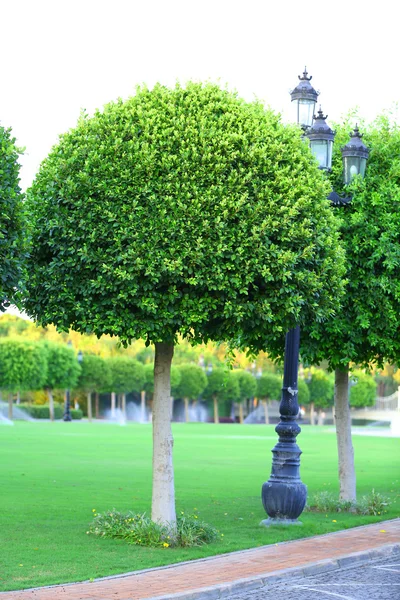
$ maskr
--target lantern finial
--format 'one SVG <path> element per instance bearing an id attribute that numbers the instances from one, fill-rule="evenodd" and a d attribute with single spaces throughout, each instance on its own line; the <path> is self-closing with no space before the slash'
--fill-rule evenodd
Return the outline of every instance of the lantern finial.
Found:
<path id="1" fill-rule="evenodd" d="M 298 75 L 298 79 L 301 81 L 311 81 L 312 77 L 313 76 L 308 77 L 307 67 L 305 66 L 303 74 L 303 76 Z"/>

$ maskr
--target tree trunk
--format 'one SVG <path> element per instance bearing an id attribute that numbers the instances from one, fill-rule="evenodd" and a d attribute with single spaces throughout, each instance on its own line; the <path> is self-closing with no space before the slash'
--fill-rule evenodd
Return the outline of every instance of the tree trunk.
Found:
<path id="1" fill-rule="evenodd" d="M 99 419 L 99 394 L 97 391 L 95 394 L 95 418 L 98 419 Z"/>
<path id="2" fill-rule="evenodd" d="M 47 393 L 49 404 L 49 416 L 51 421 L 54 421 L 54 401 L 52 391 L 51 389 L 47 389 Z"/>
<path id="3" fill-rule="evenodd" d="M 264 410 L 265 422 L 268 426 L 269 422 L 268 404 L 266 400 L 263 400 L 262 403 Z"/>
<path id="4" fill-rule="evenodd" d="M 143 424 L 146 420 L 146 393 L 143 389 L 141 392 L 141 421 Z"/>
<path id="5" fill-rule="evenodd" d="M 173 461 L 173 440 L 170 415 L 171 405 L 170 397 L 171 395 L 170 374 L 174 348 L 173 344 L 163 343 L 155 343 L 155 350 L 153 413 L 153 479 L 152 502 L 152 521 L 170 526 L 173 533 L 176 529 L 176 518 Z"/>
<path id="6" fill-rule="evenodd" d="M 188 398 L 184 398 L 184 404 L 185 422 L 188 423 L 189 421 L 189 402 Z"/>
<path id="7" fill-rule="evenodd" d="M 171 423 L 173 419 L 174 405 L 174 398 L 175 397 L 171 396 L 171 414 L 170 419 L 171 417 Z"/>
<path id="8" fill-rule="evenodd" d="M 8 398 L 8 417 L 11 421 L 13 418 L 13 395 L 10 391 Z"/>
<path id="9" fill-rule="evenodd" d="M 335 401 L 336 423 L 336 429 L 338 452 L 339 478 L 340 486 L 340 499 L 347 501 L 356 501 L 356 478 L 354 460 L 354 451 L 352 443 L 351 430 L 351 417 L 349 401 L 349 372 L 348 367 L 345 370 L 335 369 Z"/>
<path id="10" fill-rule="evenodd" d="M 20 404 L 20 391 L 17 392 L 17 396 L 16 403 L 17 405 Z"/>
<path id="11" fill-rule="evenodd" d="M 213 397 L 214 413 L 214 423 L 218 424 L 219 422 L 218 402 L 216 396 Z"/>
<path id="12" fill-rule="evenodd" d="M 91 392 L 88 392 L 87 395 L 87 411 L 88 421 L 91 422 L 92 422 L 92 397 Z"/>
<path id="13" fill-rule="evenodd" d="M 243 406 L 243 402 L 240 402 L 239 405 L 239 420 L 240 424 L 243 424 L 244 422 Z"/>
<path id="14" fill-rule="evenodd" d="M 313 427 L 315 424 L 315 415 L 314 402 L 311 402 L 310 405 L 310 422 Z"/>
<path id="15" fill-rule="evenodd" d="M 111 417 L 113 418 L 115 417 L 116 407 L 116 396 L 115 392 L 112 392 L 111 395 Z"/>
<path id="16" fill-rule="evenodd" d="M 122 403 L 121 408 L 123 417 L 126 421 L 126 393 L 123 393 L 122 396 Z"/>

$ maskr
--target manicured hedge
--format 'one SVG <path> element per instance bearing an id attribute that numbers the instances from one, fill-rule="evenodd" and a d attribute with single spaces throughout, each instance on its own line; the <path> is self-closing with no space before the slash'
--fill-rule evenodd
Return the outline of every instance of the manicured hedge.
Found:
<path id="1" fill-rule="evenodd" d="M 83 411 L 80 409 L 71 409 L 70 412 L 71 416 L 73 420 L 78 420 L 82 419 L 83 415 Z"/>
<path id="2" fill-rule="evenodd" d="M 20 403 L 17 407 L 28 413 L 32 417 L 38 419 L 50 419 L 49 409 L 49 405 L 33 405 Z M 59 404 L 54 403 L 54 413 L 55 419 L 61 419 L 63 416 L 63 407 Z"/>

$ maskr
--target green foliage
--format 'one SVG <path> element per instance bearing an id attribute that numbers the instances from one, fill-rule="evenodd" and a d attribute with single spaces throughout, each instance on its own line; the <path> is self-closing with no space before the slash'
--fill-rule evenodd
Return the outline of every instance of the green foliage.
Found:
<path id="1" fill-rule="evenodd" d="M 334 383 L 332 377 L 322 370 L 318 369 L 311 374 L 311 379 L 307 383 L 309 390 L 309 402 L 314 404 L 317 408 L 326 408 L 333 405 L 334 399 Z"/>
<path id="2" fill-rule="evenodd" d="M 136 514 L 131 511 L 123 515 L 114 509 L 103 514 L 94 514 L 94 520 L 87 533 L 106 538 L 123 539 L 129 543 L 142 546 L 161 547 L 165 548 L 178 546 L 185 547 L 198 546 L 215 541 L 218 536 L 217 529 L 199 520 L 197 515 L 186 516 L 182 514 L 177 517 L 176 532 L 172 533 L 170 527 L 156 523 L 144 514 Z"/>
<path id="3" fill-rule="evenodd" d="M 364 180 L 356 177 L 347 190 L 342 183 L 342 163 L 340 147 L 349 140 L 350 127 L 347 122 L 336 128 L 337 132 L 334 148 L 332 183 L 336 191 L 342 195 L 352 194 L 352 201 L 348 206 L 335 209 L 336 216 L 341 222 L 341 234 L 346 252 L 348 285 L 342 308 L 331 322 L 317 322 L 302 331 L 301 348 L 302 357 L 315 364 L 326 358 L 331 368 L 335 368 L 352 363 L 367 367 L 371 362 L 382 366 L 384 361 L 397 361 L 400 355 L 400 337 L 398 333 L 398 316 L 400 312 L 400 280 L 398 276 L 400 265 L 400 124 L 391 121 L 390 115 L 380 117 L 370 126 L 363 124 L 364 142 L 371 149 Z"/>
<path id="4" fill-rule="evenodd" d="M 84 353 L 81 365 L 81 373 L 76 388 L 89 392 L 95 391 L 100 392 L 104 390 L 110 390 L 112 386 L 112 380 L 110 367 L 108 362 L 99 356 Z"/>
<path id="5" fill-rule="evenodd" d="M 12 391 L 35 390 L 41 389 L 46 381 L 48 365 L 47 364 L 47 353 L 41 344 L 19 339 L 4 338 L 0 340 L 0 389 Z"/>
<path id="6" fill-rule="evenodd" d="M 207 385 L 207 378 L 202 368 L 197 365 L 188 363 L 189 364 L 182 364 L 177 367 L 181 376 L 180 383 L 174 387 L 175 395 L 178 398 L 187 398 L 190 400 L 196 400 L 204 391 Z"/>
<path id="7" fill-rule="evenodd" d="M 231 372 L 233 377 L 237 379 L 239 388 L 239 394 L 238 398 L 240 402 L 251 398 L 256 395 L 257 382 L 254 376 L 249 372 L 241 369 L 237 369 Z"/>
<path id="8" fill-rule="evenodd" d="M 71 407 L 70 412 L 71 418 L 74 420 L 79 420 L 83 418 L 83 411 L 80 409 L 72 409 Z"/>
<path id="9" fill-rule="evenodd" d="M 26 249 L 24 229 L 23 197 L 19 184 L 19 172 L 20 166 L 18 162 L 20 151 L 15 144 L 15 140 L 12 136 L 11 129 L 6 129 L 0 125 L 0 313 L 9 305 L 15 294 L 16 288 L 20 287 L 24 261 L 26 257 Z"/>
<path id="10" fill-rule="evenodd" d="M 77 360 L 74 350 L 70 347 L 63 345 L 46 341 L 42 344 L 45 351 L 48 366 L 46 380 L 45 378 L 44 387 L 50 389 L 58 389 L 73 388 L 77 385 L 78 378 L 81 372 L 81 368 Z"/>
<path id="11" fill-rule="evenodd" d="M 8 336 L 12 337 L 16 335 L 21 335 L 31 326 L 31 322 L 27 320 L 14 315 L 8 314 L 4 314 L 0 316 L 0 336 Z"/>
<path id="12" fill-rule="evenodd" d="M 27 413 L 33 418 L 38 419 L 50 419 L 49 405 L 36 405 L 20 403 L 17 407 L 23 410 Z M 59 403 L 54 403 L 54 419 L 61 419 L 63 416 L 63 408 Z"/>
<path id="13" fill-rule="evenodd" d="M 371 493 L 363 496 L 359 502 L 344 501 L 337 498 L 335 494 L 325 491 L 315 493 L 307 506 L 305 510 L 315 512 L 349 512 L 364 515 L 372 515 L 377 516 L 382 515 L 387 512 L 387 508 L 390 503 L 389 499 L 373 489 Z"/>
<path id="14" fill-rule="evenodd" d="M 377 385 L 372 376 L 361 371 L 355 370 L 353 375 L 357 382 L 350 389 L 350 405 L 358 407 L 373 406 L 376 400 L 376 391 Z"/>
<path id="15" fill-rule="evenodd" d="M 257 394 L 258 398 L 262 399 L 273 400 L 279 400 L 281 396 L 282 390 L 282 378 L 278 375 L 271 373 L 264 373 L 257 381 Z"/>
<path id="16" fill-rule="evenodd" d="M 117 356 L 107 359 L 107 363 L 111 374 L 111 387 L 110 391 L 117 393 L 124 393 L 133 391 L 140 392 L 143 388 L 145 380 L 145 373 L 143 364 L 136 360 L 129 357 Z"/>
<path id="17" fill-rule="evenodd" d="M 328 318 L 337 307 L 343 288 L 343 254 L 338 242 L 337 224 L 326 198 L 328 188 L 297 128 L 283 125 L 278 115 L 264 109 L 261 103 L 247 103 L 217 85 L 189 83 L 186 88 L 138 88 L 135 97 L 107 105 L 92 117 L 82 116 L 74 129 L 63 135 L 43 164 L 27 196 L 33 226 L 26 311 L 42 324 L 55 323 L 59 329 L 118 335 L 124 344 L 137 337 L 152 342 L 173 342 L 178 334 L 194 343 L 214 339 L 258 351 L 274 340 L 282 349 L 286 330 L 295 324 Z"/>
<path id="18" fill-rule="evenodd" d="M 298 382 L 298 402 L 299 406 L 307 404 L 310 402 L 310 394 L 309 389 L 306 383 L 303 379 L 299 379 Z"/>
<path id="19" fill-rule="evenodd" d="M 215 367 L 207 376 L 207 386 L 204 391 L 203 394 L 204 399 L 209 400 L 216 398 L 218 403 L 229 402 L 233 402 L 239 400 L 240 396 L 240 391 L 238 378 L 233 375 L 232 371 L 219 367 Z"/>

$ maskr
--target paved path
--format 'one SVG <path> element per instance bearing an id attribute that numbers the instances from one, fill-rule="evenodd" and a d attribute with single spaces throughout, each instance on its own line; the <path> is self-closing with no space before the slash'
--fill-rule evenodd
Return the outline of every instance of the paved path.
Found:
<path id="1" fill-rule="evenodd" d="M 177 594 L 182 598 L 228 598 L 252 588 L 281 580 L 285 577 L 317 574 L 360 559 L 365 560 L 379 551 L 383 553 L 385 549 L 390 553 L 397 544 L 400 548 L 400 519 L 350 529 L 326 535 L 273 545 L 180 564 L 165 568 L 154 569 L 96 581 L 20 591 L 0 593 L 0 600 L 142 600 L 150 598 L 168 598 L 173 594 Z M 342 558 L 354 555 L 350 558 Z"/>

